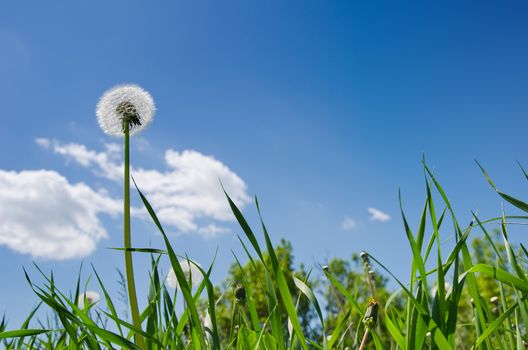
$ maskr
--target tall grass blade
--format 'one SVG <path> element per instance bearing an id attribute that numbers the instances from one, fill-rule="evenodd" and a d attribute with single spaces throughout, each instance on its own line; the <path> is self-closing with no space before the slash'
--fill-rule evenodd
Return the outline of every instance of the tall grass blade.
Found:
<path id="1" fill-rule="evenodd" d="M 503 313 L 495 320 L 490 324 L 487 327 L 481 335 L 477 339 L 475 343 L 475 347 L 477 347 L 487 338 L 500 327 L 502 323 L 509 317 L 512 312 L 516 311 L 518 306 L 517 304 L 513 304 L 512 306 Z"/>
<path id="2" fill-rule="evenodd" d="M 139 189 L 134 179 L 132 178 L 135 187 L 142 201 L 151 217 L 162 235 L 166 246 L 170 261 L 185 300 L 187 304 L 186 305 L 190 313 L 192 323 L 191 325 L 191 329 L 195 328 L 198 329 L 198 337 L 203 348 L 206 348 L 205 340 L 205 336 L 201 327 L 200 326 L 200 321 L 193 297 L 192 298 L 190 287 L 178 259 L 158 218 L 149 202 Z"/>

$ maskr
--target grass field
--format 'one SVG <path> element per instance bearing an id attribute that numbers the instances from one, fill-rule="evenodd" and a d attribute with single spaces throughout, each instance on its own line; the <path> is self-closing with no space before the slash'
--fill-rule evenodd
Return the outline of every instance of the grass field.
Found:
<path id="1" fill-rule="evenodd" d="M 407 281 L 400 281 L 393 276 L 389 266 L 383 266 L 383 257 L 374 257 L 363 251 L 361 257 L 368 270 L 374 267 L 395 279 L 400 288 L 387 297 L 377 295 L 375 281 L 371 274 L 365 273 L 363 282 L 368 284 L 369 302 L 358 302 L 358 289 L 346 288 L 328 267 L 321 267 L 328 281 L 345 302 L 331 328 L 327 324 L 326 316 L 310 283 L 309 272 L 304 280 L 283 271 L 264 222 L 260 222 L 258 235 L 226 192 L 226 199 L 246 238 L 241 240 L 249 264 L 259 276 L 260 287 L 266 293 L 267 315 L 258 314 L 254 291 L 257 286 L 249 283 L 241 264 L 242 277 L 234 291 L 233 316 L 227 333 L 220 329 L 216 316 L 219 300 L 228 297 L 226 293 L 219 296 L 209 278 L 214 264 L 205 269 L 196 264 L 190 269 L 184 267 L 194 263 L 181 256 L 171 244 L 147 198 L 137 189 L 145 207 L 164 238 L 165 246 L 158 249 L 122 249 L 151 256 L 150 290 L 147 307 L 139 313 L 140 322 L 136 324 L 118 314 L 115 303 L 94 269 L 93 274 L 103 294 L 103 300 L 94 304 L 87 298 L 78 303 L 86 287 L 80 279 L 70 295 L 57 289 L 52 275 L 42 274 L 43 284 L 36 283 L 26 274 L 28 282 L 42 303 L 38 308 L 46 307 L 55 321 L 41 322 L 33 319 L 36 309 L 18 329 L 9 328 L 4 320 L 0 326 L 0 342 L 5 349 L 90 349 L 115 348 L 138 349 L 364 349 L 525 349 L 528 320 L 528 279 L 526 273 L 527 250 L 522 244 L 515 250 L 508 241 L 508 221 L 513 218 L 503 215 L 483 220 L 476 215 L 469 226 L 460 224 L 442 187 L 424 162 L 427 184 L 423 210 L 415 229 L 402 210 L 403 231 L 412 251 L 411 274 Z M 474 263 L 468 241 L 473 234 L 482 236 L 494 253 L 487 263 Z M 307 300 L 317 316 L 310 326 L 317 331 L 309 335 L 301 325 L 298 309 L 300 300 Z M 175 293 L 167 287 L 157 265 L 167 258 L 174 270 L 177 286 Z M 482 166 L 483 173 L 492 187 L 504 201 L 526 212 L 528 204 L 498 190 Z M 487 278 L 498 286 L 499 294 L 488 301 L 479 285 L 480 278 Z M 498 242 L 487 229 L 489 223 L 499 223 L 502 242 Z M 450 252 L 442 251 L 444 237 L 455 237 Z M 176 308 L 177 298 L 183 300 L 183 312 Z M 468 298 L 472 301 L 469 311 L 462 301 Z M 526 216 L 515 216 L 516 223 L 526 220 Z M 197 279 L 189 275 L 189 270 L 202 275 Z M 259 202 L 255 199 L 256 208 L 260 216 Z"/>

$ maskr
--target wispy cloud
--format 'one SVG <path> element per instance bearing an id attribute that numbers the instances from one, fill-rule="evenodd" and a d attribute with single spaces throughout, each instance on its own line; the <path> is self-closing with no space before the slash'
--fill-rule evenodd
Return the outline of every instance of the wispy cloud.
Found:
<path id="1" fill-rule="evenodd" d="M 193 150 L 186 150 L 179 152 L 168 148 L 165 152 L 166 170 L 136 168 L 130 169 L 139 186 L 157 211 L 157 215 L 164 224 L 169 225 L 184 233 L 196 233 L 208 237 L 221 233 L 226 232 L 226 228 L 218 225 L 218 223 L 232 221 L 233 217 L 220 186 L 220 180 L 234 201 L 242 207 L 249 202 L 249 197 L 246 192 L 247 187 L 244 181 L 224 164 L 213 157 Z M 35 141 L 41 146 L 74 161 L 80 165 L 90 169 L 96 175 L 117 182 L 121 182 L 123 165 L 122 160 L 118 155 L 119 149 L 117 145 L 113 144 L 106 145 L 106 150 L 99 152 L 88 149 L 85 145 L 73 143 L 64 144 L 54 140 L 40 138 Z"/>
<path id="2" fill-rule="evenodd" d="M 121 146 L 112 143 L 105 145 L 106 150 L 103 152 L 98 152 L 88 149 L 85 145 L 73 143 L 67 144 L 62 144 L 56 141 L 45 138 L 38 138 L 34 140 L 38 145 L 46 149 L 50 149 L 55 153 L 66 157 L 67 159 L 72 160 L 84 167 L 94 169 L 94 173 L 98 176 L 106 178 L 115 181 L 120 181 L 122 178 L 123 168 L 123 164 L 118 162 Z"/>
<path id="3" fill-rule="evenodd" d="M 371 207 L 370 206 L 367 210 L 371 215 L 370 219 L 374 221 L 386 222 L 391 220 L 391 216 L 378 209 Z"/>
<path id="4" fill-rule="evenodd" d="M 341 228 L 346 231 L 350 231 L 355 229 L 357 228 L 357 224 L 356 221 L 348 217 L 345 217 L 341 224 Z"/>
<path id="5" fill-rule="evenodd" d="M 0 239 L 0 244 L 21 253 L 28 254 L 36 258 L 60 260 L 83 257 L 88 255 L 95 250 L 96 244 L 99 240 L 108 236 L 98 217 L 100 213 L 116 215 L 122 211 L 122 203 L 111 198 L 103 191 L 95 191 L 83 183 L 70 184 L 65 177 L 54 171 L 45 170 L 16 172 L 0 170 Z"/>

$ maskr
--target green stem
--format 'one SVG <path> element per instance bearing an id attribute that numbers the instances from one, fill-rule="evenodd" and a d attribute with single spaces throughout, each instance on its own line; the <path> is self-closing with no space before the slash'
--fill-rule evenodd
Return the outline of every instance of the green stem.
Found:
<path id="1" fill-rule="evenodd" d="M 133 324 L 136 328 L 141 329 L 141 321 L 139 313 L 134 277 L 132 257 L 132 253 L 129 249 L 131 248 L 130 217 L 130 182 L 129 147 L 129 130 L 128 125 L 125 128 L 124 138 L 125 136 L 124 159 L 124 229 L 125 265 L 129 298 Z M 134 336 L 135 342 L 141 349 L 145 348 L 142 335 L 136 333 Z"/>
<path id="2" fill-rule="evenodd" d="M 232 315 L 231 319 L 229 337 L 229 344 L 231 344 L 233 344 L 235 335 L 234 328 L 235 330 L 235 320 L 236 316 L 237 306 L 236 302 L 233 301 L 232 311 Z M 229 347 L 229 349 L 231 349 L 231 345 Z"/>
<path id="3" fill-rule="evenodd" d="M 247 314 L 247 310 L 245 305 L 244 304 L 241 308 L 241 315 L 242 315 L 245 327 L 249 329 L 252 329 L 252 325 L 249 319 Z"/>

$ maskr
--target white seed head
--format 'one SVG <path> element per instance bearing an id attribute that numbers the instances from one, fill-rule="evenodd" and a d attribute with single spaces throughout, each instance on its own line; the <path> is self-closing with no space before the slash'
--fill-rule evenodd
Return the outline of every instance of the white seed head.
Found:
<path id="1" fill-rule="evenodd" d="M 450 291 L 452 286 L 451 285 L 449 282 L 445 282 L 444 285 L 445 294 L 447 295 Z M 431 297 L 434 297 L 437 293 L 438 289 L 438 285 L 435 285 L 430 289 Z"/>
<path id="2" fill-rule="evenodd" d="M 79 295 L 78 299 L 78 303 L 77 303 L 79 308 L 84 309 L 85 305 L 88 306 L 92 305 L 96 303 L 100 300 L 100 294 L 94 291 L 86 291 L 86 292 Z"/>
<path id="3" fill-rule="evenodd" d="M 204 328 L 209 328 L 211 331 L 213 327 L 212 323 L 212 320 L 210 315 L 208 311 L 205 311 L 205 312 L 201 318 L 201 321 Z"/>
<path id="4" fill-rule="evenodd" d="M 114 136 L 123 136 L 125 126 L 129 127 L 129 134 L 133 135 L 146 127 L 153 119 L 155 108 L 154 101 L 149 93 L 137 85 L 118 85 L 105 92 L 98 102 L 96 112 L 98 123 L 105 133 Z"/>
<path id="5" fill-rule="evenodd" d="M 193 287 L 198 286 L 201 282 L 203 278 L 201 271 L 198 268 L 199 264 L 191 260 L 180 261 L 180 265 L 187 281 Z M 167 275 L 166 280 L 168 286 L 173 289 L 177 289 L 179 284 L 174 271 L 172 267 L 171 267 Z"/>
<path id="6" fill-rule="evenodd" d="M 204 315 L 200 318 L 202 325 L 203 328 L 206 335 L 207 340 L 209 344 L 213 344 L 213 339 L 212 334 L 213 326 L 211 317 L 208 311 L 206 311 Z"/>

